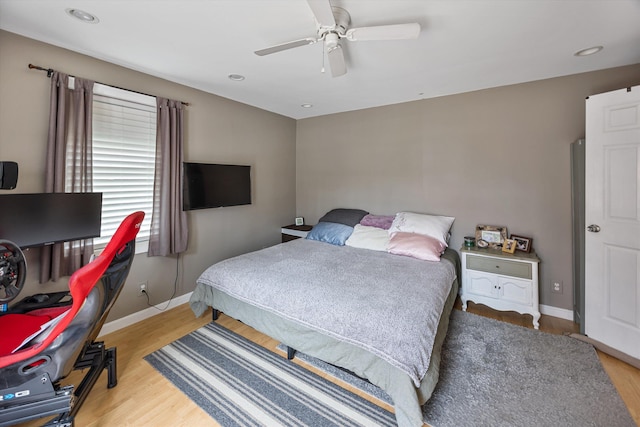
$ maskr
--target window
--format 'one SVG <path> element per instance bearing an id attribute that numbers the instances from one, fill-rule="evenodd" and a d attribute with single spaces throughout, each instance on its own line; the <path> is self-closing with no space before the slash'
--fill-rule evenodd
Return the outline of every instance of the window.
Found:
<path id="1" fill-rule="evenodd" d="M 140 210 L 145 211 L 145 219 L 136 239 L 136 253 L 145 252 L 148 247 L 153 200 L 156 136 L 156 101 L 154 97 L 136 93 L 95 83 L 93 107 L 93 191 L 103 193 L 101 237 L 94 239 L 94 245 L 97 251 L 104 248 L 122 220 L 130 213 Z"/>

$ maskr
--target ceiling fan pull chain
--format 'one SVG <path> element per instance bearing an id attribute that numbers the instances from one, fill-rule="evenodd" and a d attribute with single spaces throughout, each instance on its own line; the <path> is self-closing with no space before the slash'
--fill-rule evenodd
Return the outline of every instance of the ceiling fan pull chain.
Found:
<path id="1" fill-rule="evenodd" d="M 323 40 L 322 47 L 322 64 L 321 73 L 325 73 L 325 44 Z"/>

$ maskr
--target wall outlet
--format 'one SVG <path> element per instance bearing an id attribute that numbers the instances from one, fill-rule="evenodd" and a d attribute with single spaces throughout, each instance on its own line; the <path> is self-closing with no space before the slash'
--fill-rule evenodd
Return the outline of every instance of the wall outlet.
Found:
<path id="1" fill-rule="evenodd" d="M 551 291 L 554 293 L 562 294 L 563 292 L 563 282 L 561 281 L 555 281 L 551 283 Z"/>
<path id="2" fill-rule="evenodd" d="M 139 284 L 138 295 L 139 297 L 143 295 L 147 292 L 147 282 L 144 282 Z"/>

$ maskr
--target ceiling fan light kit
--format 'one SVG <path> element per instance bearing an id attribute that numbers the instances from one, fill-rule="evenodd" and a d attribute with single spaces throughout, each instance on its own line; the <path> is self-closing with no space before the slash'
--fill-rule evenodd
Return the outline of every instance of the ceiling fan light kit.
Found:
<path id="1" fill-rule="evenodd" d="M 421 29 L 419 23 L 412 23 L 353 28 L 348 28 L 351 21 L 349 13 L 343 8 L 330 6 L 330 0 L 306 0 L 317 22 L 316 36 L 292 41 L 255 51 L 256 55 L 263 56 L 286 50 L 319 42 L 323 42 L 326 50 L 332 77 L 337 77 L 348 73 L 340 39 L 351 41 L 398 40 L 414 39 L 418 37 Z"/>

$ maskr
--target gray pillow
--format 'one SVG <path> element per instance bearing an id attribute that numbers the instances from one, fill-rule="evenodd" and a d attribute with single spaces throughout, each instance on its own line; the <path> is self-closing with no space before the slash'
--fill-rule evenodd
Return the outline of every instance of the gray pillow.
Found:
<path id="1" fill-rule="evenodd" d="M 319 219 L 319 222 L 330 222 L 342 224 L 353 227 L 361 221 L 363 217 L 369 213 L 363 210 L 357 209 L 350 209 L 340 208 L 338 209 L 334 209 L 325 214 L 324 216 Z"/>

